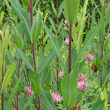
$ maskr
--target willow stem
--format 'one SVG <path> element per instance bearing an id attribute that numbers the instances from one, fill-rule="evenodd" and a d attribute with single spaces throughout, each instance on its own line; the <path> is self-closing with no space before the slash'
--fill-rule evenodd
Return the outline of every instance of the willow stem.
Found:
<path id="1" fill-rule="evenodd" d="M 69 108 L 66 109 L 69 110 Z"/>
<path id="2" fill-rule="evenodd" d="M 33 42 L 32 44 L 32 50 L 33 56 L 34 68 L 36 72 L 37 70 L 36 62 L 35 55 L 35 47 Z"/>
<path id="3" fill-rule="evenodd" d="M 34 43 L 32 43 L 32 47 L 33 59 L 35 72 L 37 72 L 37 69 L 35 56 L 35 48 Z M 30 0 L 30 12 L 31 24 L 31 28 L 33 24 L 33 7 L 32 0 Z M 39 110 L 41 110 L 40 99 L 40 95 L 38 95 L 38 100 L 39 106 Z"/>

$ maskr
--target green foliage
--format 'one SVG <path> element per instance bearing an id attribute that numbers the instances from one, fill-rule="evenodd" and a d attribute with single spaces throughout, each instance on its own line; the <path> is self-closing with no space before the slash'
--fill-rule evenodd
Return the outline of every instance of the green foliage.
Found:
<path id="1" fill-rule="evenodd" d="M 91 110 L 104 110 L 104 101 L 99 101 L 101 100 L 98 101 L 92 105 L 92 106 Z"/>
<path id="2" fill-rule="evenodd" d="M 30 77 L 29 77 L 31 81 L 31 85 L 32 89 L 36 95 L 40 95 L 42 92 L 41 83 L 39 74 L 36 72 L 31 72 L 31 73 Z"/>
<path id="3" fill-rule="evenodd" d="M 19 3 L 16 1 L 11 1 L 13 0 L 10 1 L 11 3 L 12 8 L 16 15 L 17 14 L 18 15 L 20 19 L 22 24 L 23 30 L 28 38 L 30 38 L 31 34 L 30 27 L 31 29 L 30 20 L 29 12 L 28 14 L 27 11 L 21 7 Z"/>
<path id="4" fill-rule="evenodd" d="M 1 26 L 4 16 L 4 11 L 2 11 L 0 17 L 0 26 Z"/>
<path id="5" fill-rule="evenodd" d="M 19 79 L 16 83 L 14 88 L 12 90 L 11 96 L 10 96 L 8 101 L 6 105 L 6 110 L 9 110 L 11 105 L 12 105 L 12 101 L 13 101 L 15 95 L 16 95 L 18 87 L 19 87 L 19 84 L 21 79 Z"/>
<path id="6" fill-rule="evenodd" d="M 31 33 L 31 39 L 30 37 L 32 43 L 33 41 L 35 43 L 38 38 L 39 37 L 42 25 L 41 20 L 40 10 L 38 10 L 33 24 L 32 26 Z"/>
<path id="7" fill-rule="evenodd" d="M 53 48 L 56 54 L 59 58 L 62 63 L 63 67 L 66 69 L 64 62 L 62 59 L 60 52 L 59 44 L 58 43 L 57 39 L 53 33 L 49 30 L 47 26 L 43 23 L 44 29 L 45 29 L 47 33 L 49 38 L 50 38 L 52 45 Z"/>
<path id="8" fill-rule="evenodd" d="M 33 96 L 31 96 L 27 98 L 27 101 L 26 101 L 22 110 L 26 110 L 26 109 L 32 101 L 33 100 Z"/>
<path id="9" fill-rule="evenodd" d="M 108 105 L 108 97 L 106 89 L 104 88 L 105 89 L 101 92 L 100 97 L 100 98 L 102 101 L 105 100 L 104 106 L 104 110 L 108 110 L 107 103 Z"/>
<path id="10" fill-rule="evenodd" d="M 77 15 L 77 14 L 79 10 L 79 4 L 80 0 L 64 0 L 64 8 L 66 16 L 67 19 L 69 24 L 72 23 L 73 25 L 76 19 Z M 74 13 L 74 14 L 73 15 L 73 13 Z"/>
<path id="11" fill-rule="evenodd" d="M 78 18 L 78 26 L 79 28 L 77 32 L 78 33 L 77 36 L 78 38 L 77 39 L 76 46 L 78 53 L 81 46 L 82 42 L 83 37 L 82 39 L 83 35 L 82 35 L 85 25 L 85 24 L 87 17 L 84 15 L 86 15 L 86 11 L 88 2 L 88 0 L 85 0 L 83 8 L 82 7 L 81 12 Z"/>
<path id="12" fill-rule="evenodd" d="M 55 106 L 54 105 L 52 97 L 50 93 L 44 90 L 42 90 L 41 99 L 42 104 L 43 104 L 47 109 L 56 110 Z"/>
<path id="13" fill-rule="evenodd" d="M 63 98 L 63 100 L 65 107 L 71 107 L 75 104 L 77 97 L 77 78 L 75 74 L 75 72 L 73 76 L 72 75 L 68 75 L 63 79 L 61 83 L 61 87 Z"/>
<path id="14" fill-rule="evenodd" d="M 30 63 L 27 59 L 26 56 L 22 50 L 20 50 L 15 44 L 16 51 L 17 51 L 19 55 L 19 59 L 20 57 L 33 72 L 34 69 Z"/>
<path id="15" fill-rule="evenodd" d="M 6 73 L 4 79 L 2 87 L 2 90 L 5 91 L 10 81 L 10 80 L 12 77 L 14 73 L 15 69 L 15 63 L 13 63 L 13 64 L 8 67 L 10 68 L 8 68 Z"/>
<path id="16" fill-rule="evenodd" d="M 13 30 L 15 43 L 16 44 L 18 48 L 23 49 L 23 42 L 22 37 L 18 30 L 15 28 Z"/>

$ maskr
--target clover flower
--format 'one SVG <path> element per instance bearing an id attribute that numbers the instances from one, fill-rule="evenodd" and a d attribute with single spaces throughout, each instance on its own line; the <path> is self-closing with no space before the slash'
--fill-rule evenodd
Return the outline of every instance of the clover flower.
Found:
<path id="1" fill-rule="evenodd" d="M 56 102 L 54 103 L 58 102 L 56 103 L 61 102 L 62 98 L 60 94 L 56 93 L 53 93 L 51 94 L 54 102 Z"/>
<path id="2" fill-rule="evenodd" d="M 58 77 L 63 77 L 64 76 L 64 72 L 62 71 L 60 71 L 58 75 Z"/>
<path id="3" fill-rule="evenodd" d="M 94 56 L 90 53 L 89 52 L 88 56 L 85 57 L 86 61 L 92 61 L 94 58 Z"/>
<path id="4" fill-rule="evenodd" d="M 77 86 L 78 89 L 82 90 L 86 90 L 88 87 L 87 81 L 87 77 L 83 74 L 81 74 L 80 76 L 79 74 L 79 78 L 78 76 L 79 80 Z"/>
<path id="5" fill-rule="evenodd" d="M 68 38 L 64 41 L 66 45 L 69 45 L 69 39 Z"/>
<path id="6" fill-rule="evenodd" d="M 64 29 L 67 30 L 67 27 L 65 25 Z"/>
<path id="7" fill-rule="evenodd" d="M 30 96 L 34 94 L 34 93 L 31 88 L 31 86 L 28 86 L 26 90 L 26 94 L 25 92 L 26 96 Z"/>

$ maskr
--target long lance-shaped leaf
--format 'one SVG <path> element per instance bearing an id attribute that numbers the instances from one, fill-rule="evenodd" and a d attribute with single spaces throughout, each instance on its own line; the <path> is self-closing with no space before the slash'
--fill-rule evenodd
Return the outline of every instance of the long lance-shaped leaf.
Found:
<path id="1" fill-rule="evenodd" d="M 75 75 L 68 74 L 70 75 L 68 75 L 62 80 L 61 85 L 61 89 L 63 97 L 63 100 L 65 107 L 71 107 L 75 104 L 77 96 L 77 75 L 73 74 Z"/>
<path id="2" fill-rule="evenodd" d="M 91 110 L 104 110 L 104 101 L 99 101 L 101 100 L 98 101 L 92 105 Z"/>
<path id="3" fill-rule="evenodd" d="M 10 65 L 5 75 L 2 87 L 3 92 L 7 87 L 10 81 L 11 77 L 12 77 L 15 70 L 15 63 L 11 64 L 13 65 Z"/>
<path id="4" fill-rule="evenodd" d="M 41 26 L 42 28 L 41 17 L 40 10 L 38 10 L 33 24 L 32 26 L 31 33 L 31 39 L 30 37 L 31 41 L 32 42 L 36 42 L 36 41 L 38 38 L 40 34 Z"/>
<path id="5" fill-rule="evenodd" d="M 44 58 L 46 59 L 42 59 L 44 60 L 40 62 L 38 70 L 38 73 L 42 73 L 43 71 L 43 69 L 44 71 L 46 67 L 47 68 L 50 62 L 51 62 L 55 55 L 55 52 L 51 51 L 47 57 Z"/>
<path id="6" fill-rule="evenodd" d="M 9 110 L 10 106 L 12 105 L 12 101 L 13 101 L 15 95 L 16 95 L 18 87 L 19 87 L 20 79 L 19 79 L 15 85 L 15 86 L 12 91 L 11 96 L 10 96 L 8 101 L 6 105 L 6 109 L 4 110 Z"/>
<path id="7" fill-rule="evenodd" d="M 22 8 L 21 7 L 18 2 L 10 0 L 11 5 L 13 10 L 19 17 L 22 23 L 23 29 L 24 31 L 28 38 L 29 37 L 30 39 L 31 32 L 30 31 L 31 27 L 30 22 L 30 17 L 26 10 Z"/>
<path id="8" fill-rule="evenodd" d="M 44 27 L 46 32 L 47 32 L 49 38 L 50 38 L 53 48 L 55 52 L 59 58 L 59 59 L 62 63 L 63 66 L 66 70 L 66 67 L 61 56 L 59 46 L 57 39 L 53 33 L 49 30 L 47 26 L 43 23 L 43 27 Z"/>
<path id="9" fill-rule="evenodd" d="M 33 72 L 34 69 L 27 59 L 23 51 L 21 50 L 15 45 L 16 51 L 18 52 L 19 56 L 26 64 Z"/>
<path id="10" fill-rule="evenodd" d="M 64 0 L 64 8 L 66 16 L 66 17 L 67 18 L 69 25 L 71 21 L 72 24 L 75 22 L 79 8 L 79 1 L 81 0 Z"/>
<path id="11" fill-rule="evenodd" d="M 36 72 L 31 72 L 31 75 L 29 76 L 31 81 L 31 85 L 32 89 L 36 95 L 40 95 L 42 93 L 41 84 L 40 77 L 38 73 Z"/>
<path id="12" fill-rule="evenodd" d="M 25 102 L 24 106 L 22 110 L 26 110 L 29 105 L 32 101 L 33 100 L 33 96 L 29 96 L 31 97 L 28 97 L 26 103 Z"/>
<path id="13" fill-rule="evenodd" d="M 10 64 L 12 64 L 13 62 L 17 63 L 16 62 L 12 56 L 9 50 L 6 51 L 6 56 Z M 15 70 L 16 74 L 17 72 L 17 67 Z"/>
<path id="14" fill-rule="evenodd" d="M 50 93 L 44 90 L 42 90 L 41 99 L 42 104 L 47 108 L 49 109 L 47 110 L 56 110 L 54 105 L 52 97 Z"/>

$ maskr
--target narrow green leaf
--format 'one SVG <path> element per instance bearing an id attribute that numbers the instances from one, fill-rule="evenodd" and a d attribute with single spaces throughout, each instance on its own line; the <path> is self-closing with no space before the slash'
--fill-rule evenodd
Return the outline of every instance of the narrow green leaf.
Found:
<path id="1" fill-rule="evenodd" d="M 53 1 L 51 1 L 52 7 L 53 12 L 56 17 L 57 15 L 57 13 L 55 8 L 54 5 Z"/>
<path id="2" fill-rule="evenodd" d="M 58 42 L 56 36 L 49 30 L 47 26 L 43 23 L 43 28 L 44 26 L 46 33 L 47 31 L 48 36 L 50 39 L 54 50 L 57 55 L 62 63 L 63 66 L 66 70 L 66 67 L 61 56 Z"/>
<path id="3" fill-rule="evenodd" d="M 42 71 L 45 70 L 45 67 L 46 69 L 54 57 L 55 56 L 55 52 L 51 51 L 48 55 L 48 56 L 45 57 L 40 63 L 38 68 L 38 72 L 40 73 L 44 72 Z"/>
<path id="4" fill-rule="evenodd" d="M 14 37 L 13 37 L 18 48 L 23 49 L 23 40 L 21 35 L 17 29 L 15 28 L 17 27 L 13 28 L 13 31 Z"/>
<path id="5" fill-rule="evenodd" d="M 11 64 L 7 70 L 6 74 L 5 75 L 2 87 L 3 92 L 7 87 L 10 81 L 11 77 L 12 77 L 15 70 L 15 63 Z"/>
<path id="6" fill-rule="evenodd" d="M 98 101 L 92 105 L 92 109 L 90 110 L 104 110 L 104 102 L 106 101 Z"/>
<path id="7" fill-rule="evenodd" d="M 5 3 L 9 11 L 10 9 L 11 11 L 11 8 L 7 0 L 4 0 Z"/>
<path id="8" fill-rule="evenodd" d="M 72 75 L 70 74 L 68 75 L 62 80 L 61 85 L 61 89 L 63 97 L 63 100 L 65 107 L 71 107 L 75 104 L 77 97 L 77 77 L 76 76 L 78 75 Z"/>
<path id="9" fill-rule="evenodd" d="M 48 66 L 45 70 L 44 72 L 43 70 L 43 72 L 39 74 L 40 76 L 41 84 L 42 88 L 46 82 L 50 80 L 51 74 L 50 68 Z"/>
<path id="10" fill-rule="evenodd" d="M 31 85 L 32 89 L 36 95 L 40 95 L 42 93 L 41 84 L 40 77 L 38 73 L 36 72 L 31 72 L 31 75 L 29 76 L 31 81 Z"/>
<path id="11" fill-rule="evenodd" d="M 54 22 L 50 16 L 49 19 L 49 20 L 53 29 L 54 32 L 56 33 L 55 23 Z"/>
<path id="12" fill-rule="evenodd" d="M 36 42 L 36 41 L 38 38 L 40 34 L 40 31 L 42 26 L 41 19 L 40 10 L 38 10 L 33 24 L 31 31 L 31 39 L 30 37 L 31 41 L 32 42 Z"/>
<path id="13" fill-rule="evenodd" d="M 33 100 L 33 96 L 29 96 L 31 97 L 28 97 L 26 103 L 25 102 L 24 106 L 22 110 L 26 110 L 29 105 L 32 101 Z"/>
<path id="14" fill-rule="evenodd" d="M 63 1 L 59 7 L 58 12 L 58 17 L 59 19 L 63 11 L 64 6 L 64 2 Z"/>
<path id="15" fill-rule="evenodd" d="M 49 110 L 56 110 L 55 106 L 54 105 L 52 97 L 50 93 L 44 90 L 42 90 L 41 99 L 42 104 Z"/>
<path id="16" fill-rule="evenodd" d="M 10 0 L 10 1 L 12 8 L 16 15 L 17 14 L 18 15 L 22 23 L 23 30 L 29 39 L 31 34 L 30 28 L 31 30 L 30 19 L 29 13 L 27 13 L 27 11 L 25 9 L 21 8 L 20 4 L 16 1 L 14 1 Z"/>
<path id="17" fill-rule="evenodd" d="M 80 0 L 64 0 L 64 8 L 66 16 L 66 18 L 67 18 L 69 25 L 71 21 L 72 23 L 72 25 L 75 21 L 77 16 L 77 14 L 79 10 L 79 4 Z"/>
<path id="18" fill-rule="evenodd" d="M 33 72 L 34 69 L 27 59 L 23 51 L 21 50 L 15 45 L 16 51 L 18 52 L 19 56 L 26 64 Z"/>

